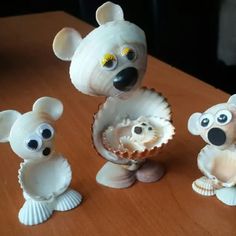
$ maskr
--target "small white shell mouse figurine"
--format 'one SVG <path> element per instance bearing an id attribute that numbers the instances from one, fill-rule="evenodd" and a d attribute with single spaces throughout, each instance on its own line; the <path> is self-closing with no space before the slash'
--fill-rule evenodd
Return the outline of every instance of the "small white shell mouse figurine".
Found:
<path id="1" fill-rule="evenodd" d="M 166 143 L 171 139 L 174 134 L 174 128 L 171 123 L 171 114 L 169 106 L 164 97 L 163 97 L 152 89 L 140 88 L 143 77 L 146 70 L 147 58 L 146 40 L 144 32 L 139 27 L 134 24 L 124 20 L 124 15 L 121 7 L 111 2 L 106 2 L 97 9 L 96 16 L 97 21 L 100 26 L 92 31 L 83 39 L 75 29 L 69 28 L 62 29 L 56 36 L 53 43 L 53 49 L 56 56 L 63 60 L 67 60 L 71 61 L 70 70 L 71 81 L 77 89 L 83 93 L 94 96 L 104 96 L 108 97 L 95 115 L 92 130 L 93 143 L 98 153 L 108 161 L 98 173 L 96 178 L 97 182 L 105 186 L 116 188 L 125 188 L 130 186 L 137 180 L 144 182 L 154 182 L 161 178 L 164 173 L 163 167 L 159 164 L 150 160 L 146 160 L 147 157 L 155 156 Z"/>
<path id="2" fill-rule="evenodd" d="M 204 113 L 195 113 L 191 115 L 188 121 L 188 130 L 194 135 L 200 135 L 207 144 L 200 152 L 198 156 L 198 166 L 204 176 L 194 181 L 192 187 L 194 191 L 204 196 L 211 196 L 215 195 L 219 200 L 228 205 L 232 206 L 236 206 L 236 131 L 236 94 L 231 96 L 227 102 L 215 105 L 206 110 Z"/>
<path id="3" fill-rule="evenodd" d="M 27 225 L 35 225 L 46 221 L 52 214 L 54 210 L 61 211 L 67 211 L 79 205 L 82 199 L 81 195 L 77 192 L 68 188 L 71 181 L 72 175 L 70 166 L 66 159 L 60 154 L 56 153 L 54 149 L 54 141 L 55 137 L 54 122 L 62 115 L 63 109 L 62 103 L 57 99 L 49 97 L 40 97 L 33 105 L 32 111 L 22 114 L 14 110 L 7 110 L 0 112 L 0 142 L 8 142 L 15 153 L 25 161 L 21 163 L 18 177 L 23 193 L 25 200 L 24 206 L 20 209 L 18 216 L 21 223 Z"/>

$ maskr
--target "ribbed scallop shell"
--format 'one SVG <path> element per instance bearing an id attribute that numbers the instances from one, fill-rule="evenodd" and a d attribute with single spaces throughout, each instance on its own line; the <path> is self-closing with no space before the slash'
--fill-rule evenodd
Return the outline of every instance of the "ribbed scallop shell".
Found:
<path id="1" fill-rule="evenodd" d="M 19 220 L 22 224 L 29 225 L 36 225 L 42 223 L 48 219 L 52 214 L 53 210 L 50 207 L 46 202 L 30 200 L 27 200 L 24 204 L 22 208 L 20 210 L 18 216 Z"/>
<path id="2" fill-rule="evenodd" d="M 35 161 L 31 161 L 22 163 L 20 168 L 18 177 L 21 187 L 25 193 L 29 195 L 33 199 L 40 201 L 49 200 L 59 195 L 65 191 L 68 187 L 70 183 L 72 174 L 70 167 L 66 159 L 61 156 L 55 156 L 55 155 L 50 158 L 47 158 Z"/>
<path id="3" fill-rule="evenodd" d="M 68 190 L 59 196 L 58 196 L 56 200 L 56 204 L 54 210 L 61 211 L 66 211 L 74 208 L 80 204 L 82 200 L 82 195 L 74 190 L 70 189 Z"/>
<path id="4" fill-rule="evenodd" d="M 232 206 L 236 206 L 236 187 L 228 187 L 230 188 L 225 187 L 227 188 L 222 188 L 218 190 L 216 190 L 216 197 L 221 201 L 227 205 Z"/>
<path id="5" fill-rule="evenodd" d="M 130 137 L 124 136 L 118 131 L 126 129 L 128 134 L 133 125 L 135 126 L 136 121 L 130 122 L 130 124 L 121 126 L 120 124 L 114 127 L 107 129 L 103 134 L 103 143 L 105 148 L 116 155 L 121 158 L 125 158 L 135 160 L 146 158 L 153 155 L 158 153 L 161 149 L 172 137 L 174 133 L 174 129 L 170 122 L 162 118 L 156 117 L 142 117 L 142 120 L 149 121 L 152 125 L 153 130 L 155 130 L 156 135 L 149 140 L 148 144 L 142 143 L 142 140 L 138 141 L 132 139 L 132 133 Z M 119 140 L 122 140 L 122 146 Z"/>
<path id="6" fill-rule="evenodd" d="M 235 185 L 236 181 L 236 151 L 235 149 L 221 150 L 211 145 L 206 145 L 201 151 L 198 156 L 198 166 L 204 175 L 213 180 L 215 185 L 223 186 L 226 187 L 230 187 Z"/>
<path id="7" fill-rule="evenodd" d="M 196 180 L 192 183 L 192 187 L 194 191 L 201 195 L 206 196 L 211 196 L 215 195 L 215 190 L 214 185 L 212 181 L 213 180 L 208 179 L 208 178 L 204 176 Z"/>
<path id="8" fill-rule="evenodd" d="M 117 124 L 122 122 L 125 118 L 129 118 L 131 120 L 135 120 L 142 116 L 145 117 L 158 117 L 163 119 L 170 123 L 171 115 L 170 107 L 165 98 L 154 90 L 153 89 L 141 88 L 135 92 L 133 96 L 126 100 L 122 100 L 114 97 L 109 97 L 101 107 L 100 105 L 99 111 L 95 114 L 94 119 L 92 130 L 93 143 L 98 153 L 103 157 L 108 160 L 118 164 L 128 164 L 130 161 L 130 159 L 141 159 L 150 156 L 152 156 L 158 153 L 161 145 L 153 148 L 149 150 L 145 150 L 144 152 L 135 152 L 131 155 L 128 153 L 115 153 L 104 146 L 103 141 L 102 135 L 105 130 L 110 126 L 116 126 Z M 174 127 L 170 124 L 172 127 L 172 131 L 167 140 L 170 140 L 174 134 Z"/>

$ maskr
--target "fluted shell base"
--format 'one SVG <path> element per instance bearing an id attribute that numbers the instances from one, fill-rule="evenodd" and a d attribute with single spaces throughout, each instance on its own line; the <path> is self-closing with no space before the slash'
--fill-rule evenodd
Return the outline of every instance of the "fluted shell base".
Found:
<path id="1" fill-rule="evenodd" d="M 63 193 L 56 198 L 52 201 L 37 201 L 27 197 L 25 202 L 23 206 L 20 210 L 18 216 L 19 220 L 22 224 L 30 226 L 39 224 L 44 222 L 48 219 L 49 219 L 52 214 L 54 210 L 61 211 L 66 211 L 74 208 L 80 204 L 82 200 L 82 196 L 77 192 L 75 190 L 69 189 Z"/>
<path id="2" fill-rule="evenodd" d="M 216 190 L 216 197 L 222 202 L 227 205 L 232 206 L 236 206 L 236 187 L 230 187 L 228 188 L 223 188 Z"/>
<path id="3" fill-rule="evenodd" d="M 213 183 L 211 179 L 207 178 L 206 176 L 202 176 L 202 177 L 195 180 L 192 184 L 192 189 L 197 193 L 204 196 L 211 196 L 215 195 L 215 188 Z"/>
<path id="4" fill-rule="evenodd" d="M 54 209 L 54 210 L 61 211 L 65 211 L 70 210 L 74 208 L 80 204 L 82 200 L 82 195 L 74 190 L 70 189 L 68 190 L 57 198 L 56 203 Z"/>
<path id="5" fill-rule="evenodd" d="M 164 174 L 164 167 L 159 164 L 153 161 L 149 160 L 147 160 L 139 169 L 135 170 L 130 170 L 124 166 L 108 162 L 101 168 L 97 174 L 96 179 L 97 182 L 102 185 L 108 187 L 121 189 L 123 188 L 127 188 L 134 184 L 136 180 L 147 183 L 154 182 L 158 181 Z"/>

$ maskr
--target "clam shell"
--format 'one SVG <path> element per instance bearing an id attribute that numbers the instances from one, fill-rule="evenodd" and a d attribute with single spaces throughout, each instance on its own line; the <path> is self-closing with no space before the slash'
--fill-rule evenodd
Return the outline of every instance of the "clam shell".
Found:
<path id="1" fill-rule="evenodd" d="M 100 169 L 96 176 L 96 181 L 101 185 L 113 188 L 118 188 L 118 189 L 122 188 L 126 188 L 131 186 L 136 180 L 135 171 L 131 171 L 125 168 L 121 165 L 115 164 L 111 162 L 106 162 L 104 166 Z"/>
<path id="2" fill-rule="evenodd" d="M 222 188 L 218 190 L 216 190 L 216 197 L 221 201 L 227 205 L 232 206 L 236 206 L 236 187 L 232 187 L 228 188 Z"/>
<path id="3" fill-rule="evenodd" d="M 59 196 L 57 197 L 56 204 L 54 210 L 61 211 L 66 211 L 74 208 L 80 204 L 82 200 L 82 198 L 81 194 L 74 190 L 70 189 L 68 189 L 68 190 Z"/>
<path id="4" fill-rule="evenodd" d="M 70 183 L 71 179 L 71 175 L 72 175 L 70 167 L 66 159 L 61 156 L 55 156 L 55 155 L 50 158 L 47 158 L 31 162 L 30 161 L 22 163 L 20 168 L 18 177 L 20 185 L 24 192 L 28 195 L 33 199 L 39 201 L 49 200 L 59 195 L 65 191 L 68 187 Z"/>
<path id="5" fill-rule="evenodd" d="M 109 127 L 103 134 L 103 144 L 105 148 L 116 155 L 120 158 L 125 158 L 135 160 L 146 158 L 153 155 L 157 154 L 161 149 L 172 137 L 174 133 L 174 129 L 170 122 L 162 118 L 156 117 L 142 117 L 146 122 L 149 121 L 152 125 L 153 130 L 155 129 L 154 135 L 156 133 L 158 135 L 151 136 L 149 142 L 143 144 L 142 140 L 132 140 L 132 133 L 131 137 L 123 136 L 122 135 L 123 130 L 126 129 L 126 134 L 131 133 L 132 123 L 137 123 L 132 121 L 126 126 L 121 126 L 118 124 L 114 127 Z"/>
<path id="6" fill-rule="evenodd" d="M 18 216 L 19 220 L 22 224 L 29 225 L 36 225 L 41 223 L 45 221 L 52 215 L 53 211 L 46 202 L 39 201 L 35 201 L 30 199 L 25 202 L 23 206 L 20 210 Z"/>
<path id="7" fill-rule="evenodd" d="M 129 118 L 131 120 L 135 120 L 141 117 L 158 117 L 168 122 L 171 118 L 171 113 L 169 105 L 164 97 L 152 89 L 142 88 L 135 92 L 133 96 L 126 100 L 122 100 L 114 97 L 109 97 L 102 106 L 100 106 L 99 110 L 94 117 L 94 121 L 92 129 L 92 133 L 93 143 L 97 151 L 100 155 L 106 159 L 115 163 L 122 164 L 126 164 L 130 163 L 130 159 L 140 159 L 157 154 L 159 151 L 160 147 L 155 147 L 150 150 L 146 150 L 142 152 L 134 152 L 134 157 L 128 153 L 122 153 L 120 156 L 115 152 L 104 146 L 102 135 L 105 130 L 110 126 L 115 127 L 117 124 L 122 122 L 125 118 Z M 174 129 L 172 125 L 172 131 L 169 139 L 171 139 L 174 133 Z"/>
<path id="8" fill-rule="evenodd" d="M 232 149 L 225 150 L 221 150 L 211 145 L 206 145 L 201 151 L 198 156 L 198 166 L 204 175 L 213 180 L 214 180 L 214 184 L 217 185 L 226 187 L 230 187 L 236 184 L 236 150 Z"/>
<path id="9" fill-rule="evenodd" d="M 196 180 L 192 183 L 192 187 L 194 191 L 201 195 L 206 196 L 211 196 L 215 195 L 215 190 L 214 185 L 211 179 L 208 178 L 204 176 Z"/>

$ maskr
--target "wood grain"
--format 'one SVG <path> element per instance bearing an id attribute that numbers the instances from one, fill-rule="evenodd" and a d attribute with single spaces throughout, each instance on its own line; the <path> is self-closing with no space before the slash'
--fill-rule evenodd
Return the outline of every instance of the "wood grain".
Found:
<path id="1" fill-rule="evenodd" d="M 72 166 L 73 174 L 72 187 L 80 191 L 84 197 L 84 201 L 78 208 L 68 212 L 55 212 L 51 218 L 46 223 L 32 227 L 27 227 L 19 223 L 17 218 L 18 212 L 24 202 L 21 190 L 17 180 L 17 173 L 21 160 L 11 150 L 9 144 L 0 144 L 0 235 L 54 235 L 58 236 L 75 235 L 236 235 L 236 228 L 235 219 L 236 209 L 222 204 L 214 197 L 202 197 L 193 192 L 191 188 L 192 181 L 201 176 L 196 164 L 196 157 L 201 148 L 205 145 L 202 140 L 189 134 L 186 127 L 187 119 L 193 112 L 202 111 L 214 104 L 225 101 L 229 95 L 190 76 L 150 56 L 144 85 L 162 92 L 167 98 L 172 107 L 174 124 L 176 128 L 176 135 L 174 139 L 156 159 L 165 164 L 168 173 L 158 182 L 153 184 L 136 183 L 132 188 L 121 190 L 116 190 L 103 187 L 97 184 L 95 180 L 96 173 L 102 166 L 105 161 L 99 157 L 92 147 L 90 129 L 94 112 L 96 112 L 98 106 L 104 99 L 84 95 L 78 92 L 71 84 L 68 71 L 70 64 L 58 60 L 53 54 L 51 46 L 55 34 L 64 26 L 69 26 L 77 29 L 85 36 L 93 27 L 62 12 L 39 14 L 5 18 L 0 18 L 0 110 L 15 109 L 23 113 L 30 110 L 34 101 L 40 96 L 51 96 L 59 98 L 63 102 L 65 110 L 61 119 L 56 123 L 57 129 L 57 149 L 67 157 Z"/>

